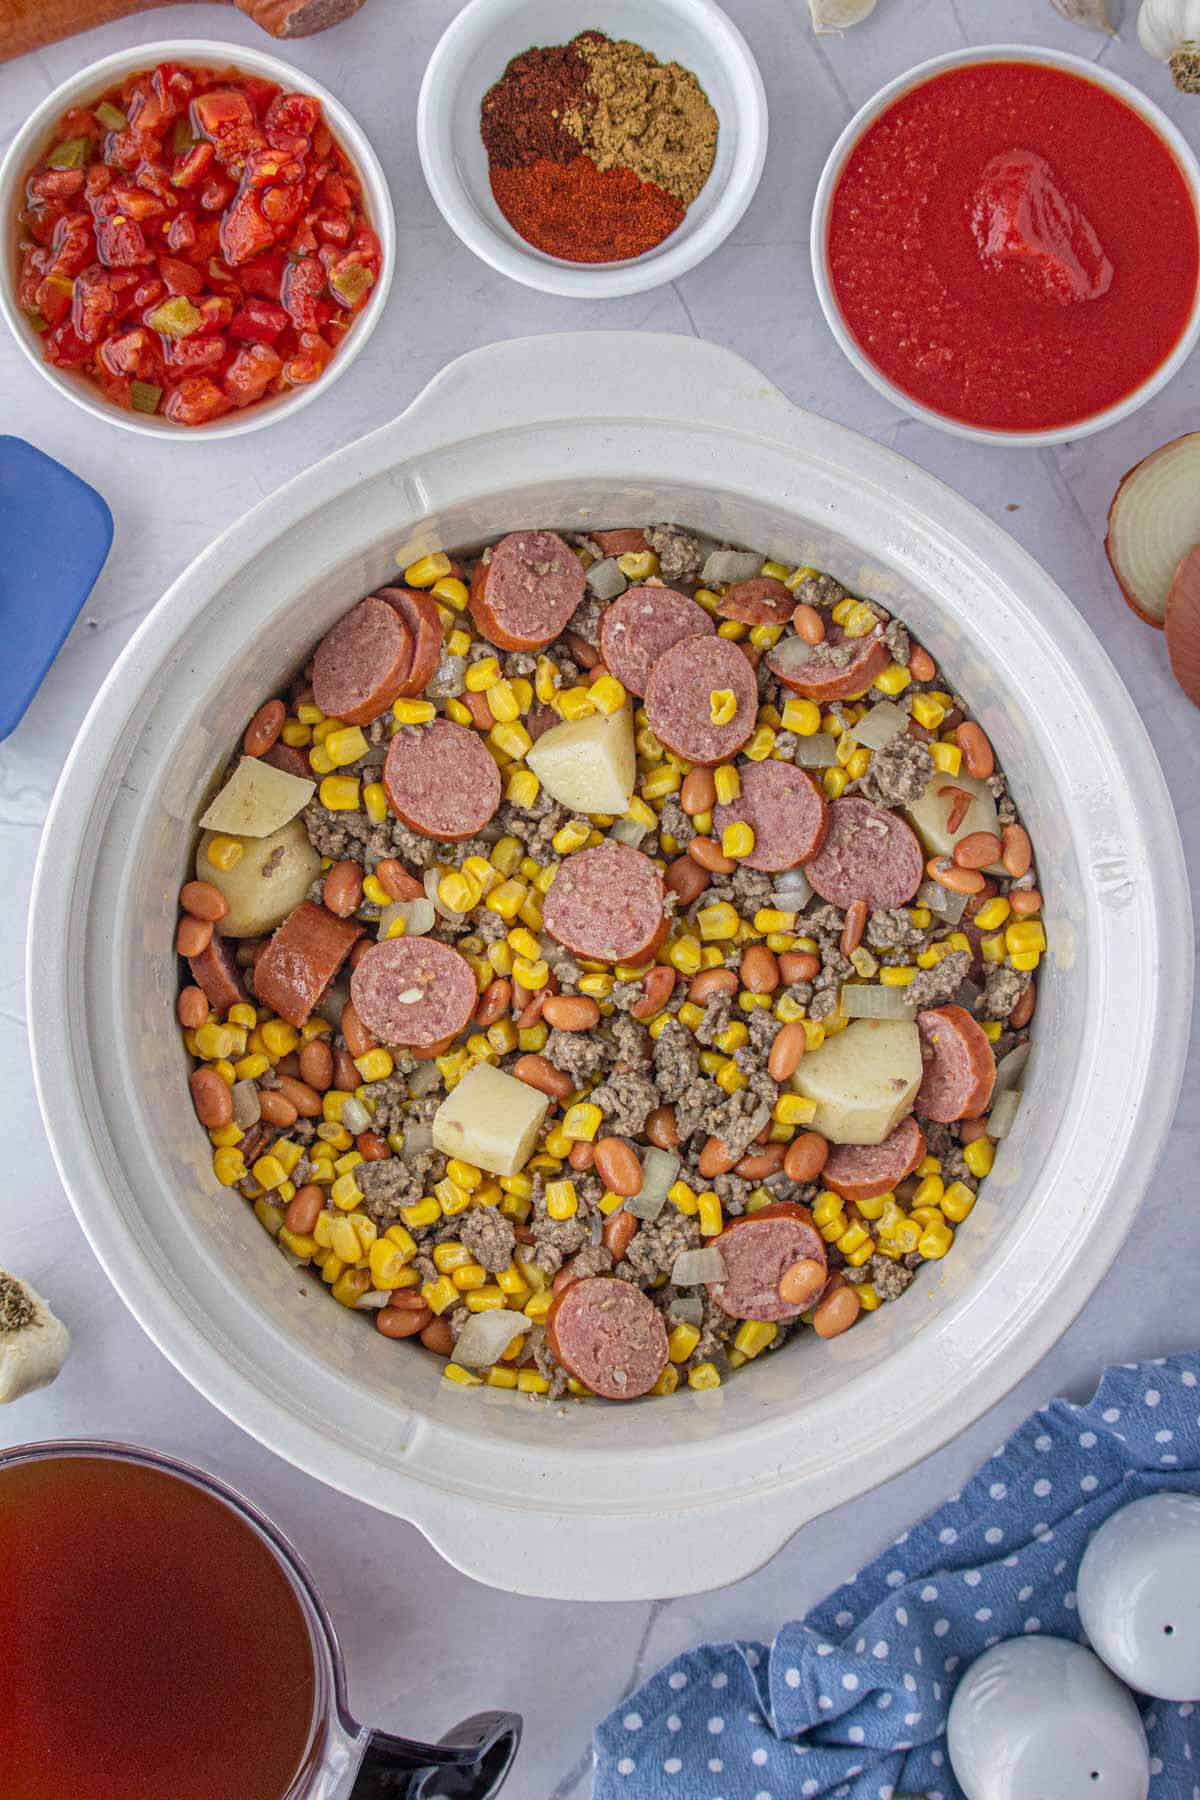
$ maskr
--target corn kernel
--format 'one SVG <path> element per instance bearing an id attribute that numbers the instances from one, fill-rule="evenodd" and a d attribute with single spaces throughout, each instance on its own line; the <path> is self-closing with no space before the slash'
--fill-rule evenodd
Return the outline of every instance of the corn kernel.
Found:
<path id="1" fill-rule="evenodd" d="M 718 902 L 697 911 L 696 920 L 702 940 L 707 942 L 736 938 L 740 922 L 739 917 L 734 907 L 729 902 Z"/>
<path id="2" fill-rule="evenodd" d="M 985 1136 L 981 1136 L 965 1146 L 962 1153 L 964 1160 L 974 1178 L 982 1180 L 990 1173 L 994 1162 L 994 1148 L 990 1139 Z"/>
<path id="3" fill-rule="evenodd" d="M 749 1030 L 742 1020 L 734 1020 L 718 1034 L 715 1040 L 715 1047 L 725 1054 L 730 1056 L 749 1042 Z"/>
<path id="4" fill-rule="evenodd" d="M 736 1349 L 749 1360 L 758 1355 L 772 1343 L 777 1335 L 778 1328 L 776 1324 L 768 1322 L 746 1320 L 735 1334 L 734 1341 Z"/>
<path id="5" fill-rule="evenodd" d="M 839 767 L 831 767 L 822 772 L 822 785 L 828 798 L 837 800 L 842 794 L 847 784 L 848 778 L 844 769 Z"/>
<path id="6" fill-rule="evenodd" d="M 779 1095 L 774 1105 L 772 1117 L 780 1124 L 792 1127 L 809 1125 L 816 1115 L 817 1103 L 802 1095 L 784 1092 Z"/>
<path id="7" fill-rule="evenodd" d="M 361 783 L 357 777 L 327 775 L 321 782 L 319 792 L 321 805 L 331 811 L 350 811 L 358 809 L 360 797 Z"/>
<path id="8" fill-rule="evenodd" d="M 650 1391 L 651 1396 L 664 1396 L 675 1392 L 679 1382 L 679 1370 L 669 1361 Z"/>
<path id="9" fill-rule="evenodd" d="M 911 706 L 911 714 L 922 727 L 929 730 L 936 730 L 945 716 L 946 709 L 935 695 L 928 693 L 920 693 L 912 697 Z"/>
<path id="10" fill-rule="evenodd" d="M 715 1365 L 709 1360 L 694 1367 L 688 1374 L 688 1385 L 695 1390 L 708 1390 L 721 1386 L 721 1377 Z"/>
<path id="11" fill-rule="evenodd" d="M 513 769 L 506 786 L 506 798 L 512 804 L 522 808 L 531 807 L 537 799 L 540 791 L 540 780 L 532 770 L 525 768 Z"/>
<path id="12" fill-rule="evenodd" d="M 438 1201 L 433 1196 L 426 1196 L 415 1203 L 400 1209 L 402 1219 L 405 1225 L 411 1229 L 419 1229 L 436 1223 L 442 1215 L 441 1208 Z"/>
<path id="13" fill-rule="evenodd" d="M 353 726 L 331 730 L 324 740 L 324 749 L 334 767 L 342 767 L 353 763 L 366 754 L 369 746 L 365 735 L 359 727 Z"/>
<path id="14" fill-rule="evenodd" d="M 933 742 L 928 746 L 935 768 L 944 773 L 958 775 L 961 767 L 962 753 L 958 745 L 941 742 Z"/>
<path id="15" fill-rule="evenodd" d="M 940 1226 L 930 1225 L 922 1232 L 917 1245 L 918 1252 L 924 1257 L 930 1260 L 938 1260 L 946 1254 L 953 1242 L 953 1234 L 944 1223 Z"/>
<path id="16" fill-rule="evenodd" d="M 1039 953 L 1046 951 L 1047 943 L 1044 927 L 1039 919 L 1027 919 L 1008 924 L 1004 932 L 1006 947 L 1010 957 L 1032 952 Z"/>
<path id="17" fill-rule="evenodd" d="M 243 1153 L 235 1147 L 224 1146 L 215 1150 L 212 1162 L 214 1176 L 221 1185 L 231 1187 L 244 1178 L 246 1171 Z"/>
<path id="18" fill-rule="evenodd" d="M 679 1178 L 668 1190 L 668 1198 L 680 1212 L 687 1216 L 694 1216 L 698 1207 L 698 1197 L 689 1184 Z"/>
<path id="19" fill-rule="evenodd" d="M 506 1296 L 498 1286 L 493 1284 L 483 1286 L 475 1290 L 466 1292 L 465 1303 L 468 1309 L 473 1312 L 481 1312 L 489 1310 L 503 1310 L 506 1305 Z"/>
<path id="20" fill-rule="evenodd" d="M 606 715 L 615 714 L 625 704 L 627 696 L 625 688 L 619 680 L 611 675 L 605 675 L 592 682 L 588 690 L 589 696 L 597 710 Z"/>
<path id="21" fill-rule="evenodd" d="M 717 802 L 723 805 L 729 804 L 738 799 L 741 793 L 741 782 L 739 772 L 734 764 L 719 764 L 713 772 Z"/>
<path id="22" fill-rule="evenodd" d="M 684 1322 L 675 1324 L 668 1337 L 668 1351 L 670 1362 L 677 1364 L 685 1362 L 699 1343 L 701 1334 L 697 1326 Z"/>
<path id="23" fill-rule="evenodd" d="M 376 1047 L 355 1060 L 355 1064 L 365 1084 L 386 1080 L 392 1073 L 394 1068 L 393 1058 L 387 1050 L 381 1047 Z"/>
<path id="24" fill-rule="evenodd" d="M 671 943 L 667 952 L 667 960 L 681 973 L 689 975 L 698 972 L 701 965 L 701 945 L 691 934 L 683 934 Z"/>
<path id="25" fill-rule="evenodd" d="M 508 724 L 520 719 L 520 706 L 512 685 L 506 680 L 502 679 L 492 684 L 486 691 L 486 700 L 493 719 L 499 724 Z"/>
<path id="26" fill-rule="evenodd" d="M 733 689 L 717 689 L 710 692 L 710 720 L 713 725 L 722 726 L 730 723 L 734 720 L 737 710 L 737 700 Z"/>
<path id="27" fill-rule="evenodd" d="M 711 1237 L 718 1235 L 723 1228 L 724 1222 L 720 1200 L 716 1193 L 710 1190 L 706 1190 L 697 1196 L 697 1208 L 699 1225 L 702 1236 Z"/>
<path id="28" fill-rule="evenodd" d="M 424 699 L 406 698 L 399 698 L 393 702 L 392 712 L 396 723 L 400 725 L 412 725 L 430 722 L 436 715 L 436 708 L 433 702 Z"/>
<path id="29" fill-rule="evenodd" d="M 565 1135 L 572 1141 L 594 1141 L 597 1132 L 603 1120 L 602 1108 L 590 1102 L 582 1102 L 569 1107 L 563 1118 L 562 1129 Z"/>
<path id="30" fill-rule="evenodd" d="M 546 1210 L 549 1217 L 561 1221 L 574 1217 L 578 1209 L 578 1201 L 574 1184 L 571 1180 L 556 1180 L 548 1183 L 546 1189 Z"/>
<path id="31" fill-rule="evenodd" d="M 443 575 L 433 582 L 432 591 L 433 597 L 459 612 L 465 610 L 469 600 L 469 591 L 465 583 L 451 575 Z M 459 631 L 452 634 L 449 646 L 452 654 L 465 654 L 470 644 L 470 638 L 467 633 Z M 455 636 L 466 639 L 461 645 L 457 646 L 452 641 Z"/>
<path id="32" fill-rule="evenodd" d="M 336 1206 L 347 1211 L 352 1210 L 362 1202 L 363 1196 L 353 1175 L 348 1173 L 337 1177 L 332 1184 L 330 1195 Z"/>
<path id="33" fill-rule="evenodd" d="M 663 799 L 677 792 L 682 784 L 682 777 L 678 768 L 669 763 L 664 762 L 643 778 L 641 785 L 643 799 L 650 801 Z"/>
<path id="34" fill-rule="evenodd" d="M 735 858 L 744 858 L 754 850 L 756 840 L 754 830 L 746 821 L 736 821 L 726 826 L 722 832 L 721 847 L 724 856 Z"/>
<path id="35" fill-rule="evenodd" d="M 471 1387 L 483 1384 L 483 1377 L 472 1371 L 458 1364 L 448 1361 L 443 1365 L 442 1374 L 442 1379 L 463 1387 Z"/>
<path id="36" fill-rule="evenodd" d="M 822 1229 L 841 1214 L 844 1206 L 841 1196 L 832 1190 L 827 1189 L 820 1192 L 812 1208 L 813 1221 L 818 1229 Z"/>
<path id="37" fill-rule="evenodd" d="M 945 1217 L 956 1224 L 961 1223 L 973 1209 L 977 1197 L 965 1183 L 956 1181 L 947 1187 L 941 1201 L 941 1209 Z"/>
<path id="38" fill-rule="evenodd" d="M 659 559 L 653 551 L 646 550 L 639 552 L 625 552 L 617 558 L 619 568 L 631 583 L 643 582 L 653 575 L 657 575 L 659 568 Z"/>
<path id="39" fill-rule="evenodd" d="M 588 690 L 580 686 L 570 688 L 558 690 L 554 698 L 554 703 L 564 720 L 577 720 L 591 715 L 597 710 Z"/>
<path id="40" fill-rule="evenodd" d="M 730 1057 L 715 1075 L 716 1084 L 727 1094 L 731 1095 L 747 1086 L 747 1078 L 738 1068 L 734 1060 Z"/>
<path id="41" fill-rule="evenodd" d="M 451 575 L 452 564 L 449 557 L 443 552 L 426 554 L 403 569 L 403 577 L 406 585 L 418 588 L 432 588 L 435 582 Z"/>
<path id="42" fill-rule="evenodd" d="M 891 662 L 873 682 L 874 687 L 886 695 L 893 696 L 900 694 L 909 686 L 912 678 L 908 668 L 896 662 Z"/>
<path id="43" fill-rule="evenodd" d="M 310 1261 L 318 1248 L 315 1239 L 311 1236 L 292 1233 L 285 1225 L 278 1234 L 278 1241 L 302 1261 Z"/>
<path id="44" fill-rule="evenodd" d="M 776 1017 L 783 1024 L 798 1022 L 804 1017 L 804 1008 L 792 997 L 784 992 L 776 1002 L 773 1010 Z"/>

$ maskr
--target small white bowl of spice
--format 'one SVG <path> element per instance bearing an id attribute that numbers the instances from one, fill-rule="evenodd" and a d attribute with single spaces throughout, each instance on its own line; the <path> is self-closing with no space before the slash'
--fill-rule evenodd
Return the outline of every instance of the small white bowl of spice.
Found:
<path id="1" fill-rule="evenodd" d="M 740 221 L 758 185 L 767 148 L 767 106 L 761 76 L 744 37 L 713 0 L 469 0 L 438 43 L 425 72 L 418 105 L 418 143 L 426 181 L 446 221 L 464 243 L 493 268 L 532 288 L 585 300 L 628 295 L 670 282 L 710 255 Z"/>

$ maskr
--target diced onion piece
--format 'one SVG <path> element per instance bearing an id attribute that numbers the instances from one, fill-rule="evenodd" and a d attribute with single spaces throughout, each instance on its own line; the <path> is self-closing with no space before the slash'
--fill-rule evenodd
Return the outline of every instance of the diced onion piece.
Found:
<path id="1" fill-rule="evenodd" d="M 915 904 L 925 906 L 951 924 L 956 924 L 961 920 L 968 896 L 943 887 L 940 883 L 930 880 L 922 883 L 915 897 Z"/>
<path id="2" fill-rule="evenodd" d="M 261 1110 L 257 1086 L 252 1079 L 243 1079 L 234 1083 L 231 1092 L 233 1111 L 233 1123 L 244 1131 L 259 1121 L 261 1117 Z"/>
<path id="3" fill-rule="evenodd" d="M 433 1137 L 432 1126 L 429 1122 L 420 1121 L 406 1125 L 404 1129 L 404 1159 L 409 1159 L 433 1150 Z M 422 1068 L 435 1066 L 431 1064 L 421 1064 L 410 1080 L 410 1092 L 416 1092 L 416 1078 Z"/>
<path id="4" fill-rule="evenodd" d="M 812 659 L 814 647 L 795 634 L 783 637 L 771 650 L 770 663 L 772 671 L 782 676 L 796 674 Z"/>
<path id="5" fill-rule="evenodd" d="M 999 1140 L 1010 1134 L 1022 1099 L 1022 1091 L 1017 1088 L 1006 1088 L 994 1102 L 987 1120 L 987 1134 L 990 1139 Z"/>
<path id="6" fill-rule="evenodd" d="M 340 1029 L 341 1015 L 350 998 L 348 982 L 340 980 L 330 985 L 318 1003 L 316 1010 L 318 1016 L 326 1021 L 335 1030 Z"/>
<path id="7" fill-rule="evenodd" d="M 595 563 L 587 570 L 585 578 L 587 586 L 596 598 L 605 602 L 611 601 L 624 592 L 628 584 L 616 557 L 607 557 Z"/>
<path id="8" fill-rule="evenodd" d="M 694 1286 L 725 1281 L 727 1273 L 723 1257 L 719 1249 L 713 1245 L 699 1249 L 682 1251 L 677 1257 L 671 1271 L 670 1280 L 675 1286 Z"/>
<path id="9" fill-rule="evenodd" d="M 516 1338 L 525 1335 L 531 1328 L 530 1320 L 522 1313 L 504 1309 L 494 1309 L 472 1315 L 457 1338 L 454 1349 L 454 1361 L 470 1369 L 487 1367 L 498 1361 Z"/>
<path id="10" fill-rule="evenodd" d="M 1027 1043 L 1018 1046 L 1001 1058 L 997 1065 L 992 1094 L 993 1104 L 1000 1095 L 1020 1082 L 1030 1055 L 1030 1047 Z"/>
<path id="11" fill-rule="evenodd" d="M 433 865 L 424 872 L 423 883 L 426 895 L 431 902 L 437 914 L 451 923 L 459 924 L 466 914 L 449 907 L 438 897 L 438 884 L 446 870 Z"/>
<path id="12" fill-rule="evenodd" d="M 609 830 L 607 835 L 612 841 L 637 849 L 646 836 L 650 828 L 636 819 L 622 817 L 617 819 Z"/>
<path id="13" fill-rule="evenodd" d="M 1124 598 L 1143 619 L 1157 627 L 1163 624 L 1172 576 L 1185 554 L 1200 540 L 1200 432 L 1187 433 L 1153 452 L 1122 478 L 1109 510 L 1105 549 Z"/>
<path id="14" fill-rule="evenodd" d="M 363 1103 L 353 1096 L 349 1096 L 342 1104 L 341 1123 L 355 1136 L 370 1129 L 371 1116 Z"/>
<path id="15" fill-rule="evenodd" d="M 873 705 L 862 719 L 848 728 L 851 736 L 861 745 L 872 750 L 879 750 L 908 727 L 908 714 L 888 699 Z"/>
<path id="16" fill-rule="evenodd" d="M 426 935 L 433 927 L 437 916 L 432 899 L 419 897 L 414 899 L 391 903 L 382 910 L 376 936 L 381 940 L 385 939 L 396 918 L 403 918 L 405 926 L 404 935 L 412 937 Z"/>
<path id="17" fill-rule="evenodd" d="M 645 1154 L 643 1165 L 643 1183 L 639 1194 L 625 1201 L 625 1210 L 635 1217 L 645 1221 L 653 1221 L 659 1216 L 666 1201 L 669 1190 L 677 1178 L 681 1164 L 678 1155 L 653 1146 Z"/>
<path id="18" fill-rule="evenodd" d="M 849 1018 L 897 1020 L 907 1021 L 913 1018 L 914 1007 L 907 997 L 907 988 L 864 983 L 847 983 L 841 988 L 840 1009 Z"/>
<path id="19" fill-rule="evenodd" d="M 829 733 L 817 733 L 807 737 L 797 737 L 793 759 L 797 767 L 808 769 L 830 767 L 836 764 L 836 739 Z"/>
<path id="20" fill-rule="evenodd" d="M 383 1290 L 370 1290 L 361 1296 L 355 1303 L 355 1309 L 360 1310 L 381 1310 L 390 1304 L 392 1294 Z"/>
<path id="21" fill-rule="evenodd" d="M 440 1084 L 441 1076 L 433 1060 L 419 1062 L 408 1078 L 409 1094 L 418 1098 L 428 1094 Z M 416 1127 L 409 1127 L 406 1133 L 406 1146 L 411 1144 L 412 1134 Z M 432 1142 L 432 1134 L 430 1128 L 430 1145 Z"/>
<path id="22" fill-rule="evenodd" d="M 810 882 L 802 869 L 798 867 L 783 872 L 776 880 L 772 893 L 773 904 L 780 910 L 787 912 L 799 912 L 806 906 L 813 892 Z"/>
<path id="23" fill-rule="evenodd" d="M 689 1323 L 699 1327 L 703 1322 L 703 1302 L 699 1296 L 687 1295 L 677 1297 L 670 1302 L 667 1310 L 669 1318 L 676 1322 Z"/>
<path id="24" fill-rule="evenodd" d="M 739 582 L 757 577 L 762 566 L 762 557 L 756 553 L 725 549 L 716 549 L 709 554 L 702 569 L 701 582 L 706 587 Z"/>

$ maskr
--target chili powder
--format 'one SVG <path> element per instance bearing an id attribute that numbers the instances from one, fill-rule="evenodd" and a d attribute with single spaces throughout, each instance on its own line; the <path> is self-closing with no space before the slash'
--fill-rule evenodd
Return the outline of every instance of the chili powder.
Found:
<path id="1" fill-rule="evenodd" d="M 679 201 L 652 182 L 643 181 L 622 165 L 601 172 L 590 158 L 579 153 L 564 165 L 545 157 L 517 167 L 492 166 L 491 187 L 500 210 L 522 237 L 537 249 L 564 260 L 584 263 L 618 261 L 641 255 L 663 240 L 683 219 L 685 209 Z"/>

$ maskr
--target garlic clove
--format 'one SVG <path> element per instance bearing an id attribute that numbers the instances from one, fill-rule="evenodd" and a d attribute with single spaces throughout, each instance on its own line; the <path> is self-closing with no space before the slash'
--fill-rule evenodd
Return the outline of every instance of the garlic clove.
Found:
<path id="1" fill-rule="evenodd" d="M 1137 19 L 1138 35 L 1143 48 L 1151 57 L 1169 64 L 1177 89 L 1187 92 L 1200 92 L 1200 0 L 1143 0 Z"/>
<path id="2" fill-rule="evenodd" d="M 0 1404 L 8 1403 L 49 1384 L 57 1377 L 69 1353 L 70 1339 L 67 1329 L 53 1314 L 44 1299 L 24 1282 L 0 1269 Z"/>
<path id="3" fill-rule="evenodd" d="M 1118 35 L 1109 16 L 1107 0 L 1051 0 L 1052 7 L 1067 21 L 1100 31 L 1111 36 Z"/>
<path id="4" fill-rule="evenodd" d="M 817 34 L 837 33 L 862 21 L 872 13 L 877 0 L 808 0 L 813 27 Z"/>

